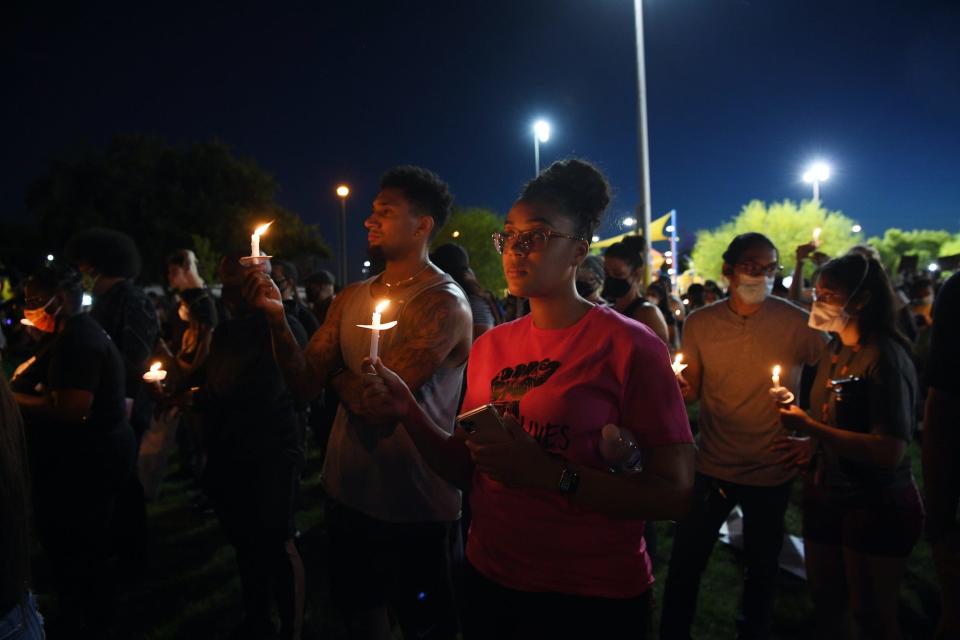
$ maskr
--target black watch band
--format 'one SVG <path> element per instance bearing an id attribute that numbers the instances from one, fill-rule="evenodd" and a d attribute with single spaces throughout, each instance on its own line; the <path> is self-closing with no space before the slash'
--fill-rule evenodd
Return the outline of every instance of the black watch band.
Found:
<path id="1" fill-rule="evenodd" d="M 576 492 L 579 485 L 580 475 L 573 469 L 565 465 L 558 484 L 559 491 L 564 494 L 572 494 Z"/>

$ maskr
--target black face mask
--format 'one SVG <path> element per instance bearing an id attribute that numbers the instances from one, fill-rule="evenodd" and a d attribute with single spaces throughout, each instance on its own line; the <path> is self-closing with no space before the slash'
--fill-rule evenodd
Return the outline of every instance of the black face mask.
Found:
<path id="1" fill-rule="evenodd" d="M 597 286 L 594 282 L 581 280 L 576 280 L 575 283 L 577 294 L 583 298 L 590 298 L 595 293 Z"/>
<path id="2" fill-rule="evenodd" d="M 612 302 L 624 296 L 629 292 L 631 285 L 628 279 L 620 278 L 616 278 L 608 276 L 604 279 L 603 289 L 600 295 L 605 299 Z"/>

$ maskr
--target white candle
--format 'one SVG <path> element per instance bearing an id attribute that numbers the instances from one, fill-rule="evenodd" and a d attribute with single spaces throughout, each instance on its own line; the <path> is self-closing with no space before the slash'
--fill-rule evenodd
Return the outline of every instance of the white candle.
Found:
<path id="1" fill-rule="evenodd" d="M 389 305 L 389 300 L 384 300 L 377 304 L 373 313 L 371 324 L 367 325 L 357 325 L 359 328 L 371 329 L 371 338 L 369 355 L 371 362 L 375 362 L 379 354 L 379 348 L 380 332 L 390 329 L 397 325 L 397 321 L 393 321 L 381 324 L 382 314 L 383 310 Z"/>
<path id="2" fill-rule="evenodd" d="M 157 361 L 152 364 L 149 371 L 143 374 L 142 378 L 146 382 L 154 383 L 158 389 L 162 391 L 162 382 L 167 376 L 167 371 L 163 370 L 161 362 Z"/>
<path id="3" fill-rule="evenodd" d="M 777 364 L 773 369 L 773 373 L 772 380 L 774 388 L 780 388 L 780 380 L 781 366 Z"/>
<path id="4" fill-rule="evenodd" d="M 271 222 L 258 226 L 251 237 L 251 257 L 261 257 L 260 246 L 260 236 L 266 233 L 267 230 L 273 222 Z"/>
<path id="5" fill-rule="evenodd" d="M 683 357 L 683 353 L 677 353 L 674 360 L 672 364 L 672 368 L 675 375 L 679 376 L 681 373 L 687 366 L 686 364 L 682 364 Z"/>
<path id="6" fill-rule="evenodd" d="M 822 230 L 819 226 L 813 230 L 812 237 L 812 242 L 818 245 Z"/>

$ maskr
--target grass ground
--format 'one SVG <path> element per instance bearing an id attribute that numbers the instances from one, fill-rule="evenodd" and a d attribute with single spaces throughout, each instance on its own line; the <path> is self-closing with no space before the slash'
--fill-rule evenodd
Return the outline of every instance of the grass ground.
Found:
<path id="1" fill-rule="evenodd" d="M 192 483 L 179 477 L 176 465 L 172 467 L 159 500 L 148 508 L 152 543 L 145 561 L 146 576 L 140 585 L 126 589 L 119 598 L 118 637 L 141 640 L 225 639 L 239 620 L 239 586 L 232 549 L 226 542 L 212 513 L 204 513 L 192 505 Z M 319 457 L 310 455 L 296 521 L 302 534 L 299 545 L 307 570 L 307 606 L 304 638 L 344 638 L 344 628 L 330 602 L 325 567 L 325 534 L 322 490 L 318 482 Z M 718 543 L 703 579 L 694 636 L 700 638 L 734 638 L 733 621 L 741 584 L 741 566 L 736 552 Z M 901 596 L 900 611 L 905 638 L 930 638 L 937 615 L 937 593 L 929 545 L 921 541 L 911 557 Z M 803 581 L 781 572 L 775 615 L 774 637 L 788 639 L 811 637 L 813 609 Z M 669 523 L 659 523 L 657 553 L 655 559 L 656 577 L 655 598 L 660 599 L 672 542 Z M 41 606 L 48 614 L 55 614 L 56 602 L 45 590 L 42 570 L 37 577 Z M 796 494 L 786 517 L 790 533 L 800 534 L 800 517 Z M 915 445 L 910 449 L 919 479 L 919 453 Z"/>

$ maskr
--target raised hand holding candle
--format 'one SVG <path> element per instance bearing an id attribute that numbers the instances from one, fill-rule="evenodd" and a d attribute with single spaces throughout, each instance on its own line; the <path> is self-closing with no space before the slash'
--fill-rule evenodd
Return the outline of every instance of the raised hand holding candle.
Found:
<path id="1" fill-rule="evenodd" d="M 146 382 L 154 383 L 161 392 L 162 390 L 162 382 L 167 376 L 167 371 L 163 370 L 161 362 L 157 361 L 152 364 L 149 371 L 143 374 L 142 378 Z"/>
<path id="2" fill-rule="evenodd" d="M 260 237 L 265 234 L 268 229 L 272 224 L 273 220 L 271 222 L 261 225 L 256 228 L 251 236 L 251 256 L 240 257 L 240 263 L 245 266 L 257 265 L 265 262 L 273 256 L 262 254 L 260 248 Z"/>
<path id="3" fill-rule="evenodd" d="M 358 327 L 372 330 L 369 356 L 372 363 L 375 362 L 379 354 L 379 348 L 380 332 L 386 330 L 393 328 L 397 325 L 397 321 L 392 321 L 381 325 L 382 312 L 389 304 L 389 300 L 384 300 L 377 304 L 372 316 L 372 320 L 370 325 L 357 325 Z"/>
<path id="4" fill-rule="evenodd" d="M 674 360 L 672 364 L 672 368 L 675 375 L 679 376 L 682 372 L 688 365 L 682 363 L 683 357 L 683 353 L 677 353 Z"/>

